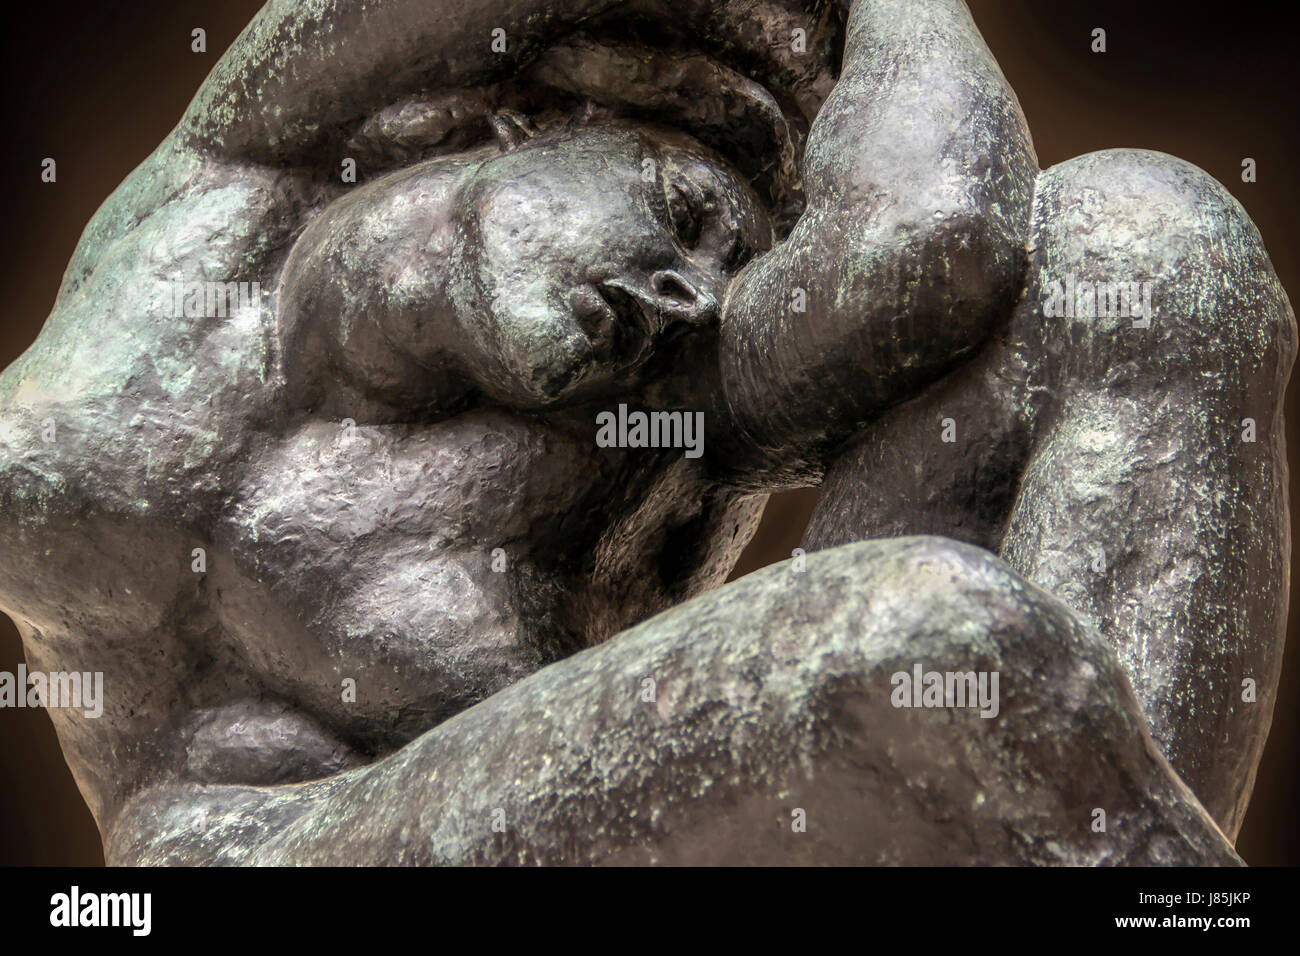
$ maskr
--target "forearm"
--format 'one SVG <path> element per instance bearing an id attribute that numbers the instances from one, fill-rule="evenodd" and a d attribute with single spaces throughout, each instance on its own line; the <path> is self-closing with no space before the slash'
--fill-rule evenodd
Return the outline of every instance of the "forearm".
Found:
<path id="1" fill-rule="evenodd" d="M 414 94 L 476 88 L 516 73 L 551 43 L 629 5 L 627 0 L 443 0 L 433 5 L 424 0 L 270 0 L 222 58 L 191 105 L 176 132 L 186 144 L 231 157 L 271 164 L 308 163 L 319 150 L 338 144 L 368 115 Z M 663 21 L 701 45 L 776 77 L 807 110 L 820 99 L 814 58 L 790 50 L 791 31 L 799 26 L 814 36 L 818 27 L 799 0 L 656 0 L 635 5 L 638 16 Z"/>
<path id="2" fill-rule="evenodd" d="M 451 0 L 431 6 L 426 0 L 388 0 L 366 4 L 348 0 L 270 0 L 218 64 L 182 120 L 180 131 L 184 140 L 230 155 L 266 162 L 295 159 L 328 139 L 332 131 L 419 89 L 474 86 L 517 61 L 539 29 L 537 21 L 569 24 L 617 5 L 622 0 L 567 0 L 562 4 L 540 0 Z M 493 29 L 506 30 L 506 53 L 492 50 Z"/>
<path id="3" fill-rule="evenodd" d="M 806 212 L 787 241 L 741 274 L 731 291 L 724 314 L 722 360 L 726 396 L 741 431 L 770 467 L 806 479 L 814 476 L 829 449 L 888 405 L 907 398 L 976 349 L 1013 305 L 1022 281 L 1036 161 L 1019 107 L 960 0 L 859 0 L 851 14 L 842 75 L 812 129 L 805 159 Z"/>

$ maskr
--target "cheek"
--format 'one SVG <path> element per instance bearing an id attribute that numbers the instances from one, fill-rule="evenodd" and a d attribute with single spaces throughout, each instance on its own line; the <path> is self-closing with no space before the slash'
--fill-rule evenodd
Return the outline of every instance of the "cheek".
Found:
<path id="1" fill-rule="evenodd" d="M 476 237 L 479 257 L 490 271 L 507 275 L 557 258 L 557 245 L 552 218 L 555 214 L 555 203 L 547 196 L 525 191 L 510 191 L 496 194 L 478 203 L 467 220 L 470 235 Z"/>
<path id="2" fill-rule="evenodd" d="M 492 222 L 463 223 L 449 266 L 449 297 L 463 338 L 463 358 L 472 366 L 477 378 L 496 399 L 521 408 L 543 405 L 560 397 L 568 386 L 584 375 L 591 361 L 591 348 L 569 305 L 569 281 L 542 250 L 546 248 L 533 224 L 520 224 L 519 230 L 503 230 Z"/>
<path id="3" fill-rule="evenodd" d="M 451 261 L 451 300 L 485 377 L 499 384 L 496 397 L 521 406 L 542 405 L 570 395 L 574 387 L 595 381 L 600 350 L 577 313 L 578 305 L 594 294 L 594 282 L 613 276 L 636 276 L 671 264 L 674 254 L 671 236 L 648 212 L 644 196 L 608 188 L 604 194 L 590 185 L 542 188 L 527 179 L 482 192 L 466 205 Z"/>
<path id="4" fill-rule="evenodd" d="M 500 341 L 499 352 L 509 373 L 508 391 L 517 402 L 524 405 L 543 405 L 561 398 L 571 387 L 586 376 L 594 359 L 591 344 L 574 322 L 571 312 L 552 301 L 549 289 L 522 289 L 519 294 L 508 293 L 499 297 L 491 304 L 494 324 Z"/>

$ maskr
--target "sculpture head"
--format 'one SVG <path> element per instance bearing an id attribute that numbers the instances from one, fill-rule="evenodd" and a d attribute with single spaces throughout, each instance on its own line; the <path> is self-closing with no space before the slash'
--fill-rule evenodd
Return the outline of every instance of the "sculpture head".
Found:
<path id="1" fill-rule="evenodd" d="M 716 322 L 728 282 L 754 253 L 769 248 L 772 238 L 771 220 L 751 186 L 720 157 L 682 133 L 640 124 L 612 124 L 543 133 L 478 166 L 459 196 L 458 227 L 449 262 L 449 295 L 464 335 L 475 343 L 474 353 L 499 359 L 496 379 L 515 401 L 531 404 L 583 397 L 628 382 L 629 375 L 674 336 Z"/>

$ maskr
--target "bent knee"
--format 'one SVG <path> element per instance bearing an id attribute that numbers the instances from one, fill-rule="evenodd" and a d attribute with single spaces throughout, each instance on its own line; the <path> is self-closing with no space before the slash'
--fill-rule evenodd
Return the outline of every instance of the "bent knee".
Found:
<path id="1" fill-rule="evenodd" d="M 1053 167 L 1040 175 L 1033 219 L 1028 287 L 1017 318 L 1019 334 L 1040 345 L 1059 368 L 1046 376 L 1055 385 L 1091 384 L 1114 388 L 1156 366 L 1162 383 L 1196 380 L 1221 392 L 1280 392 L 1297 350 L 1294 314 L 1253 222 L 1229 191 L 1200 168 L 1168 155 L 1151 151 L 1118 149 L 1086 154 Z"/>
<path id="2" fill-rule="evenodd" d="M 808 555 L 803 573 L 787 575 L 784 588 L 774 587 L 783 578 L 777 569 L 752 576 L 755 589 L 745 602 L 763 621 L 785 618 L 812 625 L 822 650 L 838 649 L 850 659 L 861 656 L 872 669 L 884 660 L 911 659 L 926 653 L 950 653 L 959 658 L 1000 659 L 1024 642 L 1078 644 L 1092 641 L 1083 624 L 1053 596 L 1029 584 L 991 551 L 943 537 L 921 535 L 853 543 Z M 771 601 L 770 614 L 757 609 Z"/>

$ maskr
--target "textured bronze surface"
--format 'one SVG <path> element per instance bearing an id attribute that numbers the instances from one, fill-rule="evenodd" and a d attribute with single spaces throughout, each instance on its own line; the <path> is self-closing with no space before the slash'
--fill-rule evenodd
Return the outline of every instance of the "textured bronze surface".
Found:
<path id="1" fill-rule="evenodd" d="M 1295 319 L 1250 220 L 1226 191 L 1201 171 L 1162 154 L 1114 149 L 1039 171 L 1024 116 L 960 0 L 726 3 L 589 0 L 270 2 L 216 68 L 175 131 L 110 198 L 87 228 L 41 338 L 0 377 L 0 606 L 20 628 L 31 670 L 104 673 L 104 715 L 50 708 L 66 756 L 102 830 L 110 863 L 783 862 L 1105 864 L 1230 863 L 1275 699 L 1286 613 L 1289 540 L 1280 402 L 1295 352 Z M 722 586 L 771 491 L 822 482 L 825 488 L 805 545 L 812 553 Z M 900 697 L 900 676 L 934 672 L 993 682 L 994 707 Z M 1079 283 L 1135 292 L 1115 314 L 1079 303 Z M 662 415 L 667 447 L 638 447 L 626 424 L 646 412 Z M 249 296 L 215 310 L 212 291 Z"/>

